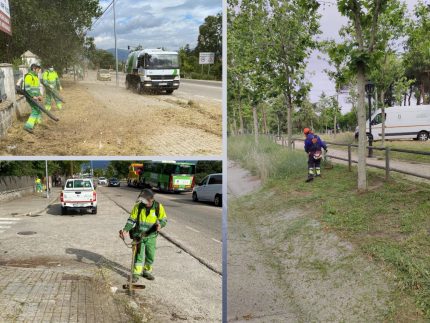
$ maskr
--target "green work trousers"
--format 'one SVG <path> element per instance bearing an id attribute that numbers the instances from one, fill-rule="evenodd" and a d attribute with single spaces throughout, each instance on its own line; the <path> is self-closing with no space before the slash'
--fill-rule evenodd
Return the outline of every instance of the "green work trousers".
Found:
<path id="1" fill-rule="evenodd" d="M 37 105 L 34 104 L 29 102 L 29 103 L 31 107 L 32 111 L 25 125 L 25 128 L 32 129 L 34 128 L 35 124 L 41 123 L 42 119 L 41 113 Z"/>
<path id="2" fill-rule="evenodd" d="M 45 104 L 45 108 L 49 111 L 51 110 L 51 105 L 53 100 L 54 101 L 57 108 L 57 109 L 61 109 L 62 107 L 62 102 L 58 99 L 52 94 L 48 91 L 50 90 L 46 90 Z"/>
<path id="3" fill-rule="evenodd" d="M 156 240 L 157 236 L 155 235 L 150 237 L 142 239 L 142 242 L 136 246 L 136 250 L 133 275 L 141 275 L 143 271 L 152 272 L 152 265 L 154 261 L 155 256 L 156 244 Z"/>

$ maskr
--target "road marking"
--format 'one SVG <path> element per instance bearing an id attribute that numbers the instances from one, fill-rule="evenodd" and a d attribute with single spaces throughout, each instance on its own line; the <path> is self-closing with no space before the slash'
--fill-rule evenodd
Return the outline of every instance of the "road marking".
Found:
<path id="1" fill-rule="evenodd" d="M 188 228 L 188 229 L 197 233 L 199 233 L 201 232 L 191 227 L 187 226 L 185 227 Z"/>
<path id="2" fill-rule="evenodd" d="M 0 221 L 6 220 L 10 220 L 17 221 L 22 220 L 19 218 L 0 218 Z"/>
<path id="3" fill-rule="evenodd" d="M 222 242 L 221 241 L 214 238 L 211 238 L 212 240 L 218 243 L 222 244 Z"/>
<path id="4" fill-rule="evenodd" d="M 0 231 L 0 233 L 6 232 L 4 231 Z"/>
<path id="5" fill-rule="evenodd" d="M 17 222 L 4 221 L 0 221 L 0 224 L 16 224 Z"/>
<path id="6" fill-rule="evenodd" d="M 0 226 L 1 229 L 6 229 L 11 228 L 11 226 Z"/>

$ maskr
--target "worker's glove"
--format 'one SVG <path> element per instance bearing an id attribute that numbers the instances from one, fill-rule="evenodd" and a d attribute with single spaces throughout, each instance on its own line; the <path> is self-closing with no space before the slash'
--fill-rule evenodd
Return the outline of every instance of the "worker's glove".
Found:
<path id="1" fill-rule="evenodd" d="M 159 232 L 161 228 L 161 225 L 158 223 L 157 222 L 155 226 L 157 226 L 155 228 L 156 232 Z"/>
<path id="2" fill-rule="evenodd" d="M 119 236 L 121 239 L 125 239 L 125 237 L 127 234 L 127 232 L 122 230 L 119 231 Z"/>

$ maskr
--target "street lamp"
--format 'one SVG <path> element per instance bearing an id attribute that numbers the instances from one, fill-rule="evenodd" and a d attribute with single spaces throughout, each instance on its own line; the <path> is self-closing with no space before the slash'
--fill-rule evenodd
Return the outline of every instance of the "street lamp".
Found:
<path id="1" fill-rule="evenodd" d="M 372 98 L 375 86 L 374 85 L 371 81 L 367 81 L 365 85 L 365 91 L 368 97 L 368 101 L 369 119 L 369 137 L 368 135 L 369 141 L 369 146 L 368 157 L 372 157 L 373 155 L 373 151 L 372 147 L 373 141 L 373 137 L 371 127 L 371 98 Z"/>

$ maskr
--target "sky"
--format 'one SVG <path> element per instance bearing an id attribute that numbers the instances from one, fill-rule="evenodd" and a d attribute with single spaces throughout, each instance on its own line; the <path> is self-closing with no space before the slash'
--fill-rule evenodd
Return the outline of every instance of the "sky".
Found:
<path id="1" fill-rule="evenodd" d="M 216 14 L 222 11 L 222 0 L 166 0 L 156 1 L 142 0 L 138 1 L 134 0 L 115 0 L 116 14 L 117 47 L 121 49 L 127 49 L 127 46 L 135 47 L 141 44 L 145 48 L 155 48 L 164 47 L 168 50 L 176 50 L 188 44 L 193 48 L 196 46 L 199 32 L 199 27 L 207 16 Z M 95 43 L 98 48 L 105 49 L 114 48 L 113 19 L 112 5 L 106 12 L 104 16 L 95 23 L 88 35 L 95 37 Z M 111 0 L 100 0 L 100 4 L 103 10 L 110 4 Z"/>
<path id="2" fill-rule="evenodd" d="M 335 94 L 335 89 L 334 84 L 323 70 L 331 68 L 327 61 L 326 62 L 327 57 L 316 51 L 310 56 L 307 72 L 307 80 L 313 84 L 310 95 L 311 102 L 317 102 L 322 92 L 330 96 Z M 327 40 L 329 39 L 340 40 L 338 33 L 341 26 L 345 25 L 347 21 L 345 17 L 342 17 L 338 11 L 335 0 L 326 0 L 324 1 L 318 1 L 322 3 L 319 9 L 319 11 L 322 16 L 320 21 L 322 34 L 319 37 L 320 40 Z M 350 112 L 351 106 L 346 101 L 348 95 L 339 95 L 339 102 L 342 107 L 342 113 Z M 406 0 L 409 12 L 412 12 L 414 5 L 417 4 L 418 0 Z"/>

